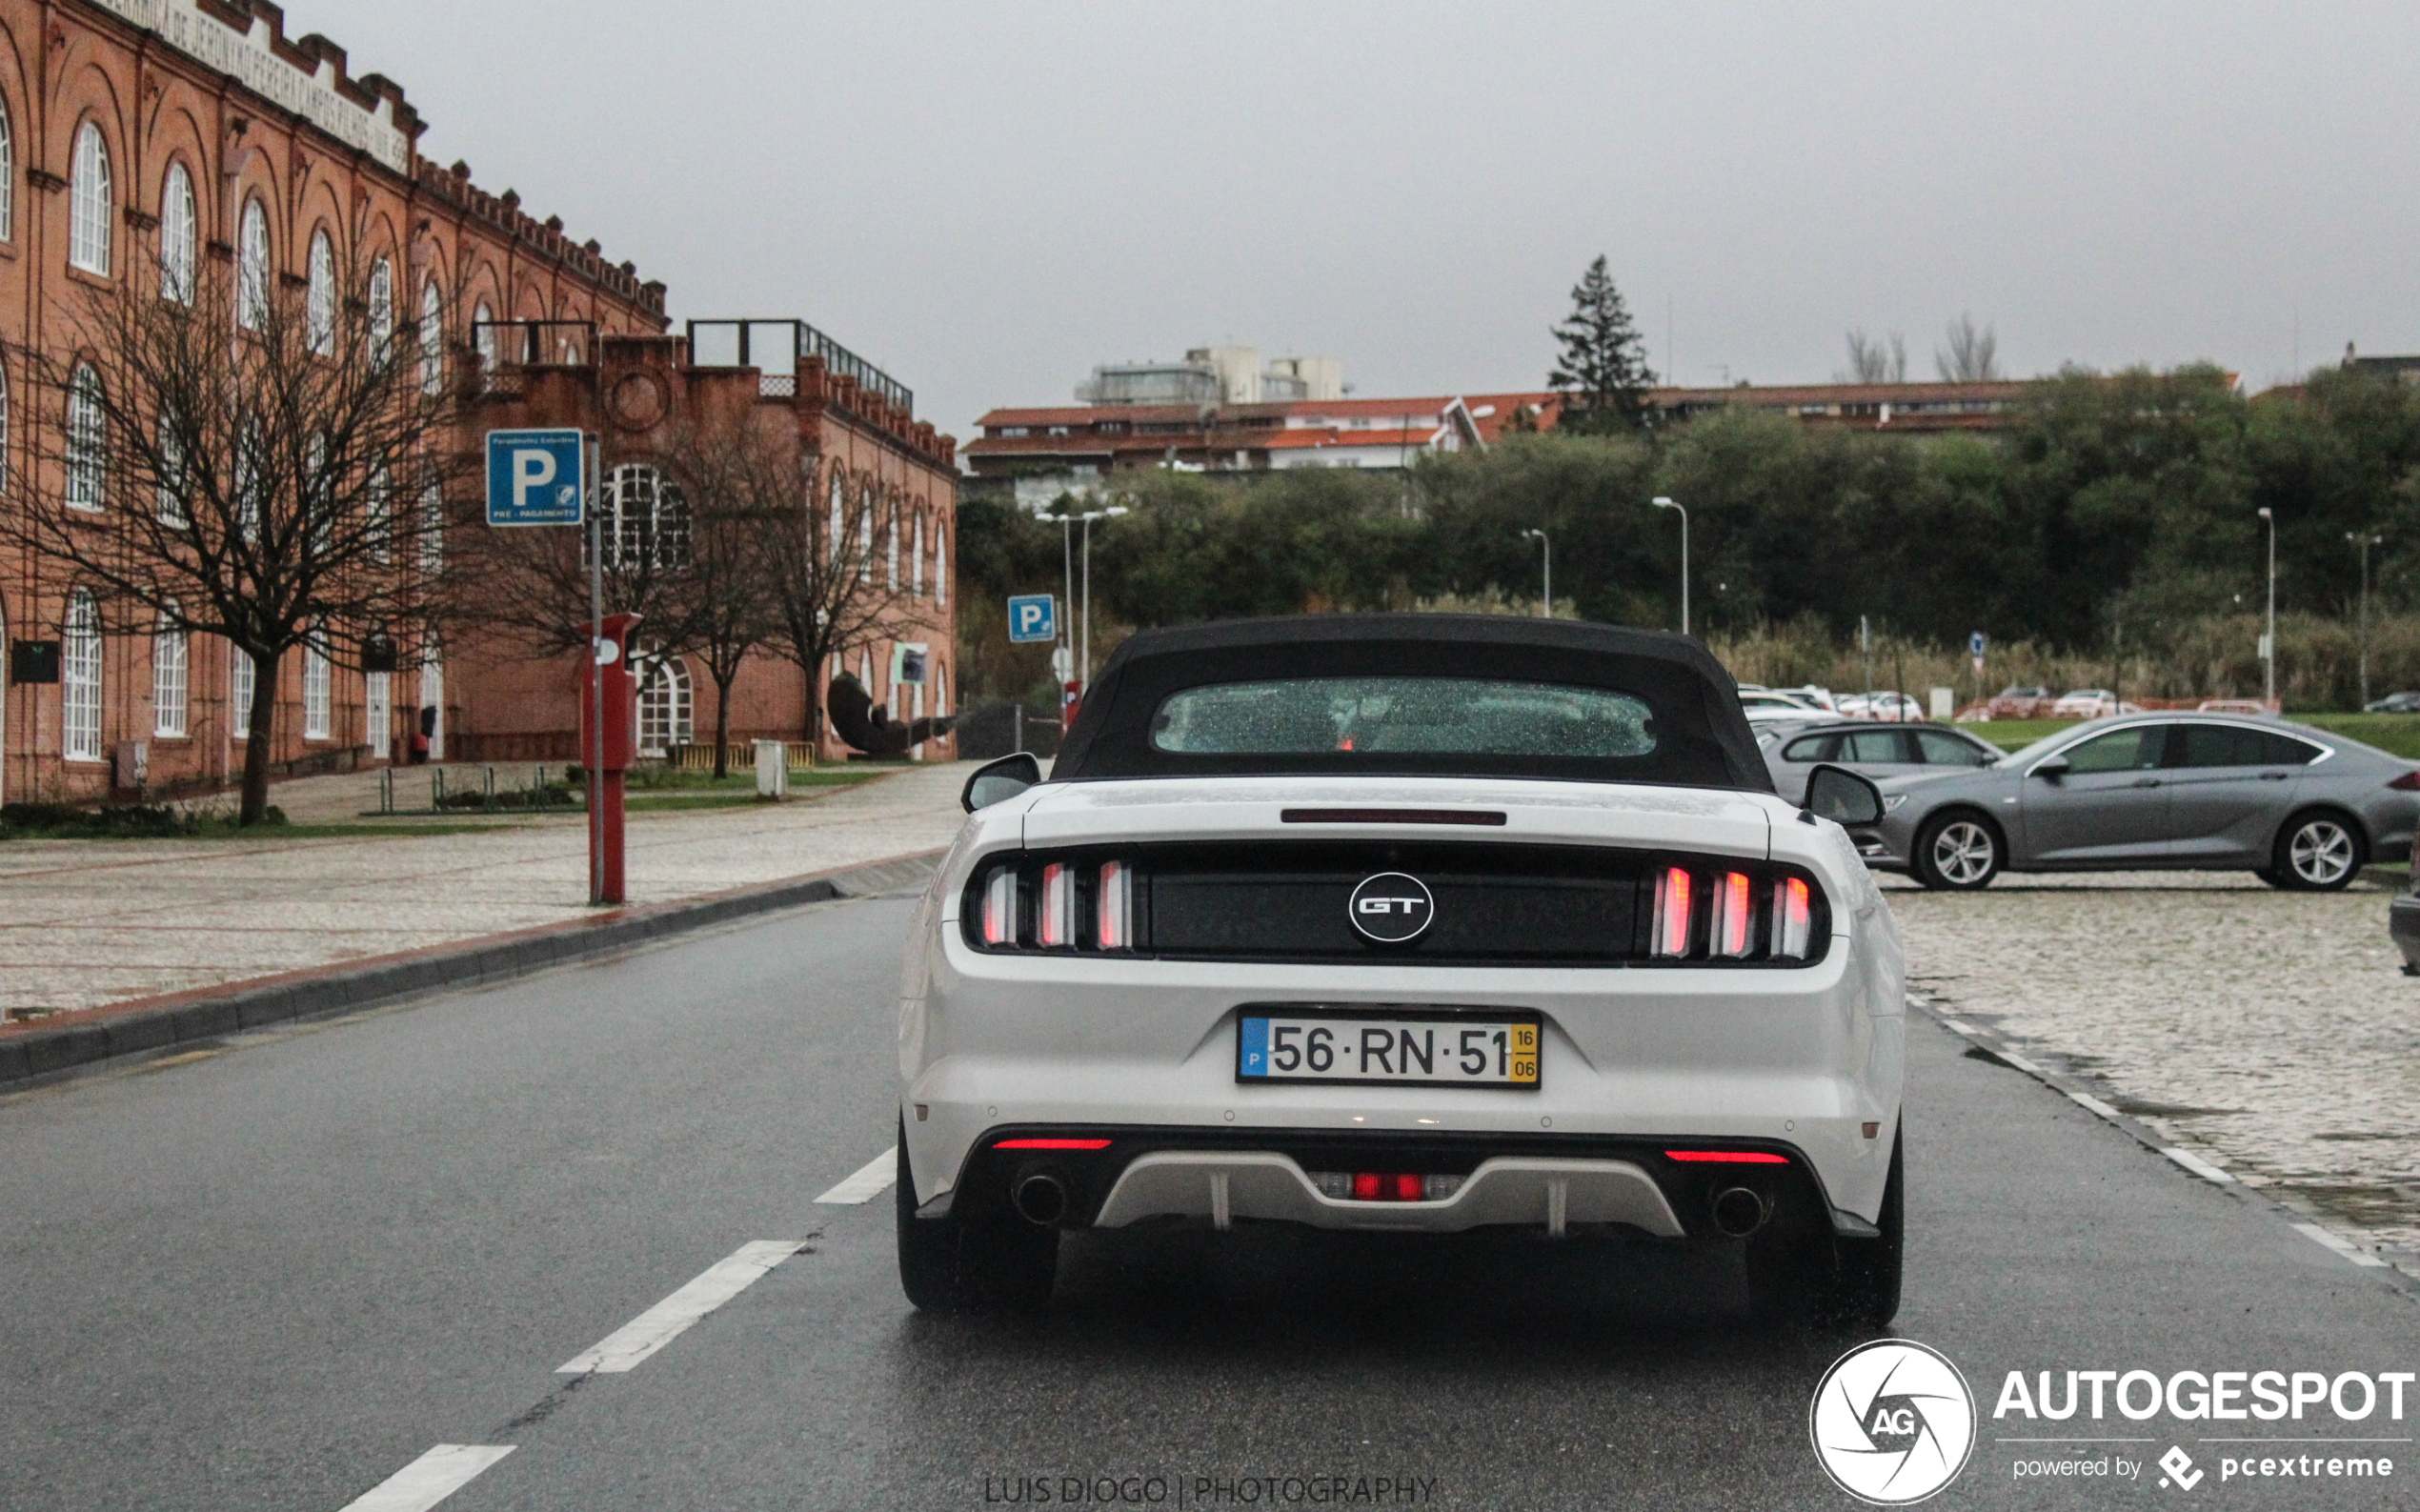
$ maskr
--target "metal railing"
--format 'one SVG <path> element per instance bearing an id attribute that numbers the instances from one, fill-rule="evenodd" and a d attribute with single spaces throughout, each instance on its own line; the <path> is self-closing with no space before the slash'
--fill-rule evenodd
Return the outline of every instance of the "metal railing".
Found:
<path id="1" fill-rule="evenodd" d="M 525 320 L 473 321 L 471 332 L 473 350 L 482 357 L 481 392 L 501 393 L 517 388 L 520 368 L 542 366 L 590 366 L 598 356 L 596 323 L 586 321 Z"/>
<path id="2" fill-rule="evenodd" d="M 914 392 L 805 321 L 793 319 L 716 319 L 686 322 L 691 363 L 699 366 L 752 366 L 760 369 L 760 393 L 784 396 L 796 393 L 795 379 L 797 363 L 809 357 L 820 359 L 831 375 L 848 378 L 894 407 L 913 413 Z M 775 384 L 776 378 L 791 379 L 786 392 Z"/>

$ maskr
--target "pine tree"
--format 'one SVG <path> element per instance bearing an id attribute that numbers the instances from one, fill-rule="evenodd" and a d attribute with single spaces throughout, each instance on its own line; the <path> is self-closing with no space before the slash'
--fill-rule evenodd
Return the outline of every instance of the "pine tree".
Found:
<path id="1" fill-rule="evenodd" d="M 1609 272 L 1605 256 L 1601 254 L 1590 264 L 1581 282 L 1572 289 L 1572 312 L 1552 333 L 1563 352 L 1549 377 L 1549 387 L 1565 396 L 1557 427 L 1589 433 L 1635 429 L 1646 423 L 1646 389 L 1656 378 L 1644 360 L 1644 342 Z"/>

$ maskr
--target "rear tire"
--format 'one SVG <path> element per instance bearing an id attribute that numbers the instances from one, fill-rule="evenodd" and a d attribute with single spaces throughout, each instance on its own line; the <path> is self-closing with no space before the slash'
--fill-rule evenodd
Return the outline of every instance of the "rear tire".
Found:
<path id="1" fill-rule="evenodd" d="M 1954 812 L 1929 819 L 1920 831 L 1910 858 L 1916 877 L 1926 887 L 1937 890 L 1979 890 L 1987 887 L 2003 867 L 2006 857 L 2006 839 L 1992 823 L 1976 813 Z"/>
<path id="2" fill-rule="evenodd" d="M 913 1306 L 929 1311 L 1037 1311 L 1045 1306 L 1055 1285 L 1059 1231 L 1028 1223 L 1005 1206 L 988 1212 L 954 1200 L 947 1217 L 918 1218 L 902 1121 L 899 1128 L 895 1213 L 898 1263 L 902 1288 Z"/>
<path id="3" fill-rule="evenodd" d="M 2271 867 L 2285 889 L 2300 891 L 2337 891 L 2347 887 L 2359 875 L 2367 850 L 2359 827 L 2349 816 L 2331 810 L 2314 810 L 2293 816 L 2280 830 L 2272 851 Z"/>

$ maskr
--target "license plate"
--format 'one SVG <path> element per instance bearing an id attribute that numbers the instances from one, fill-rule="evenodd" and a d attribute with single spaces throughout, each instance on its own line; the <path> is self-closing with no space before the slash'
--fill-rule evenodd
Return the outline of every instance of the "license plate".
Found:
<path id="1" fill-rule="evenodd" d="M 1540 1083 L 1542 1054 L 1541 1020 L 1536 1015 L 1406 1015 L 1248 1010 L 1239 1018 L 1238 1081 L 1484 1086 L 1536 1089 Z"/>

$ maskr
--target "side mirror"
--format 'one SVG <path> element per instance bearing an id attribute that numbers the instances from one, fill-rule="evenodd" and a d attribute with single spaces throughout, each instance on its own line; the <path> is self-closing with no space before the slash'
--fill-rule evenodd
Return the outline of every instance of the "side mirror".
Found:
<path id="1" fill-rule="evenodd" d="M 1831 764 L 1819 764 L 1810 771 L 1805 808 L 1813 815 L 1849 827 L 1879 824 L 1885 811 L 1881 793 L 1874 782 L 1860 775 Z"/>
<path id="2" fill-rule="evenodd" d="M 1042 777 L 1038 758 L 1030 753 L 1018 752 L 985 764 L 971 775 L 961 794 L 961 806 L 969 814 L 1006 800 L 1039 783 Z"/>
<path id="3" fill-rule="evenodd" d="M 2032 770 L 2033 775 L 2054 784 L 2060 782 L 2070 770 L 2070 761 L 2064 756 L 2053 756 L 2039 762 Z"/>

